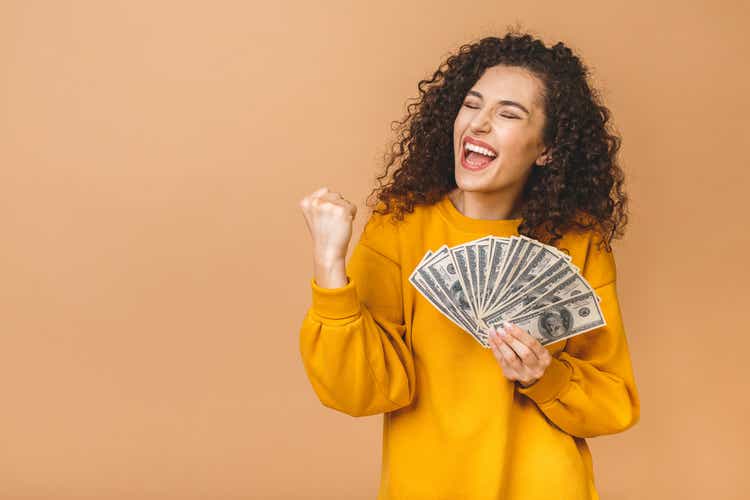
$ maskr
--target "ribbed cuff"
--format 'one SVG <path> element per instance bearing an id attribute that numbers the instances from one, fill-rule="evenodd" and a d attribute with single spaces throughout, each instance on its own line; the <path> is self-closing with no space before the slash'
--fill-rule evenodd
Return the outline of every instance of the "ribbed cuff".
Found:
<path id="1" fill-rule="evenodd" d="M 360 302 L 355 285 L 351 277 L 347 274 L 348 283 L 342 287 L 334 288 L 325 288 L 321 287 L 315 282 L 314 278 L 311 279 L 312 301 L 312 305 L 313 309 L 319 316 L 332 319 L 343 319 L 357 315 L 360 311 Z"/>
<path id="2" fill-rule="evenodd" d="M 543 404 L 555 399 L 570 382 L 572 371 L 569 365 L 553 356 L 550 363 L 541 378 L 528 387 L 524 387 L 518 384 L 518 392 L 529 397 L 538 404 Z"/>

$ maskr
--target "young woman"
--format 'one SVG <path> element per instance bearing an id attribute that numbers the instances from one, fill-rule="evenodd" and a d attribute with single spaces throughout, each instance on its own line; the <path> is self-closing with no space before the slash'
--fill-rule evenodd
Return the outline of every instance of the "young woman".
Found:
<path id="1" fill-rule="evenodd" d="M 624 431 L 638 422 L 640 407 L 616 291 L 616 267 L 609 241 L 622 235 L 627 218 L 622 171 L 615 160 L 621 139 L 606 129 L 609 113 L 587 81 L 588 69 L 562 42 L 548 48 L 533 36 L 512 31 L 502 38 L 490 37 L 463 46 L 436 70 L 431 79 L 419 82 L 420 101 L 410 107 L 382 176 L 378 180 L 376 204 L 348 263 L 344 264 L 357 208 L 338 193 L 322 187 L 299 202 L 313 241 L 312 303 L 301 326 L 300 349 L 307 376 L 322 404 L 356 417 L 384 413 L 382 472 L 378 499 L 598 499 L 587 438 Z M 607 325 L 543 346 L 527 331 L 512 324 L 490 332 L 490 351 L 440 313 L 407 280 L 427 251 L 487 236 L 525 235 L 565 251 L 598 296 Z M 381 183 L 396 160 L 401 161 L 388 184 Z M 477 154 L 466 149 L 467 141 L 486 148 Z"/>

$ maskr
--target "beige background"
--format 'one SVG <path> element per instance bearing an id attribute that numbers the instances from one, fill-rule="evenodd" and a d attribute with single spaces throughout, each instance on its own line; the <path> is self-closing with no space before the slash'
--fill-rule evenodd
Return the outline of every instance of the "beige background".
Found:
<path id="1" fill-rule="evenodd" d="M 356 419 L 321 406 L 306 378 L 298 350 L 298 329 L 310 301 L 311 253 L 298 199 L 323 184 L 342 192 L 361 207 L 355 234 L 361 230 L 368 195 L 391 135 L 390 121 L 401 117 L 419 82 L 463 42 L 494 34 L 517 21 L 550 43 L 565 40 L 591 66 L 624 141 L 622 155 L 632 202 L 628 235 L 615 244 L 621 302 L 642 402 L 642 421 L 627 433 L 591 439 L 597 485 L 604 499 L 740 499 L 750 494 L 747 453 L 748 377 L 748 180 L 748 11 L 744 2 L 450 2 L 444 1 L 314 2 L 4 1 L 0 3 L 0 205 L 0 499 L 62 499 L 374 499 L 380 474 L 381 416 Z"/>

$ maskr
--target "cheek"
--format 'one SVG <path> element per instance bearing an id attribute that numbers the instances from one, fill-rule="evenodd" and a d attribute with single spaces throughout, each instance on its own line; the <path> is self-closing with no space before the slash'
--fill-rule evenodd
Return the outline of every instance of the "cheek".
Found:
<path id="1" fill-rule="evenodd" d="M 536 143 L 528 138 L 526 135 L 521 136 L 516 133 L 509 133 L 500 139 L 501 157 L 501 162 L 505 164 L 508 168 L 517 171 L 522 174 L 531 167 L 537 155 L 536 150 Z"/>
<path id="2" fill-rule="evenodd" d="M 498 131 L 498 143 L 503 149 L 516 156 L 522 154 L 530 148 L 532 144 L 528 136 L 517 126 L 509 126 L 506 128 Z"/>
<path id="3" fill-rule="evenodd" d="M 461 119 L 461 118 L 460 114 L 455 120 L 453 126 L 453 135 L 454 143 L 458 142 L 459 139 L 464 129 L 464 124 Z"/>

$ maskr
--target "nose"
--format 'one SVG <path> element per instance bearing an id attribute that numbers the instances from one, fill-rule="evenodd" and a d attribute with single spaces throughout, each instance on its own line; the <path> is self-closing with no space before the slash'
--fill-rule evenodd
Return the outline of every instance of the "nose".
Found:
<path id="1" fill-rule="evenodd" d="M 470 126 L 472 130 L 479 131 L 488 131 L 490 126 L 490 121 L 488 118 L 488 113 L 491 112 L 491 108 L 488 107 L 479 109 L 470 122 Z"/>

